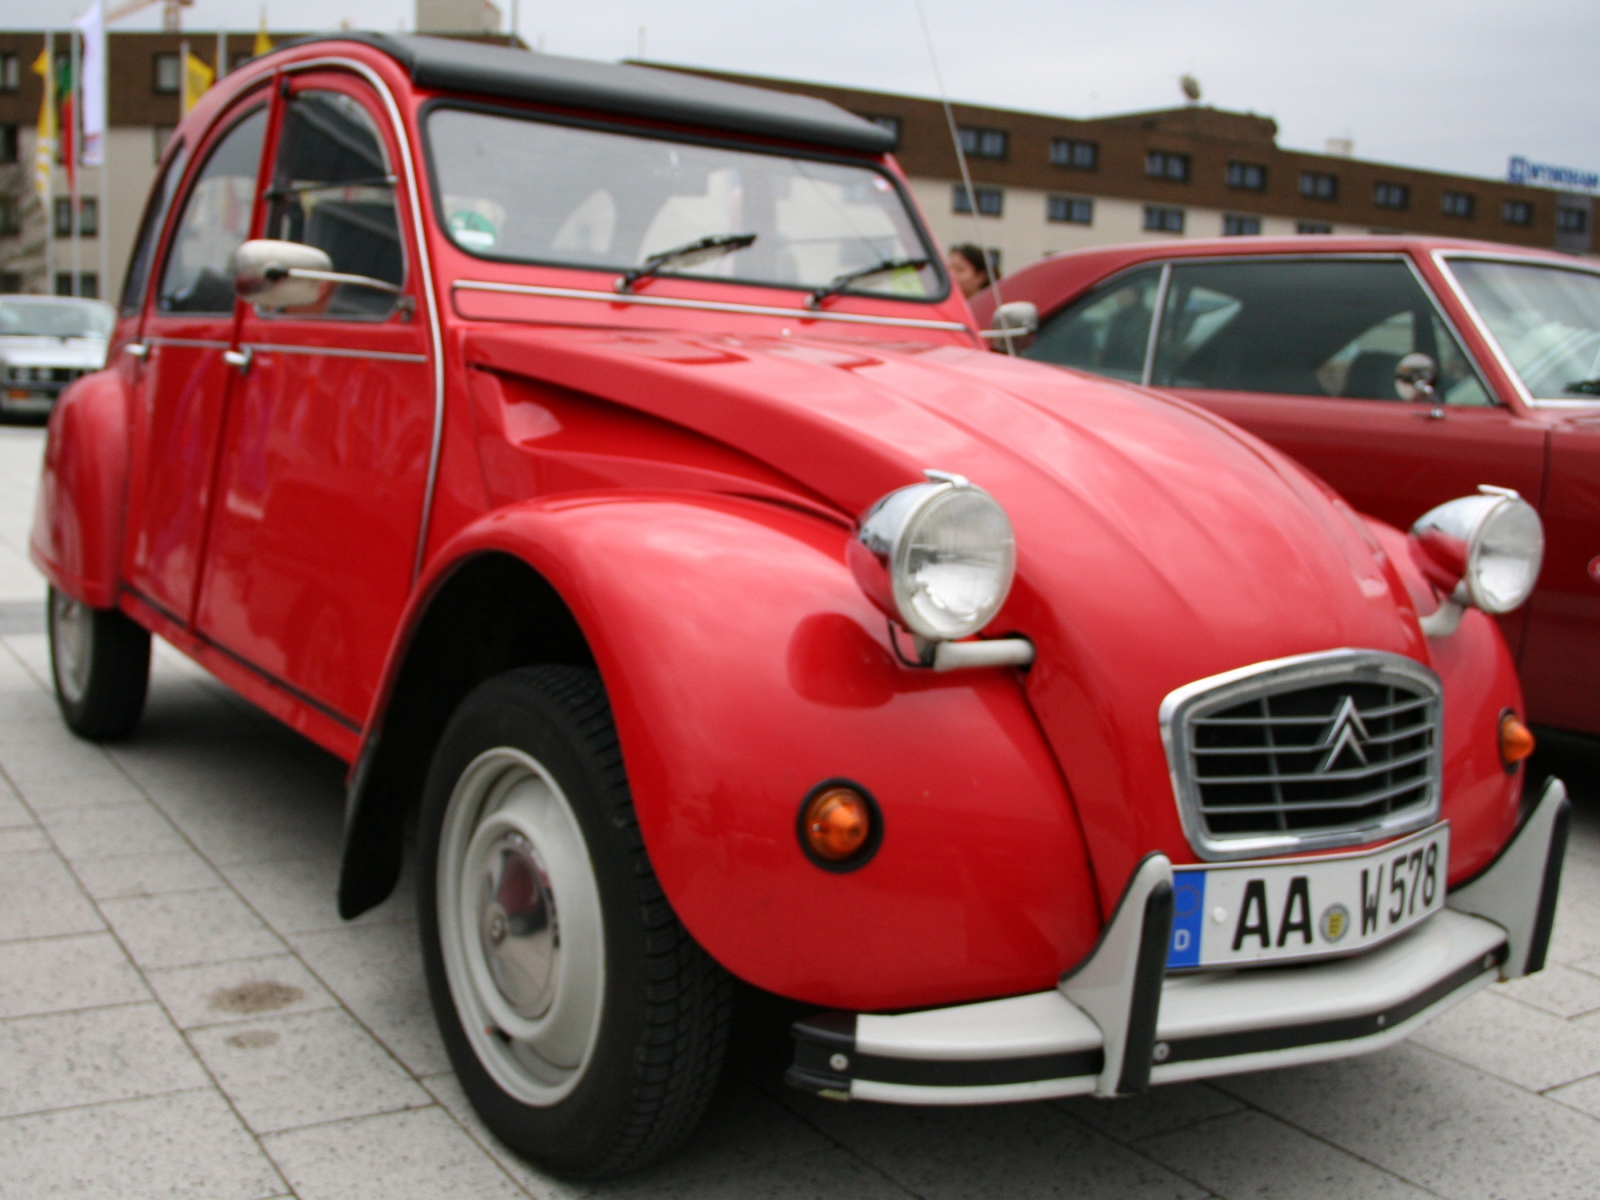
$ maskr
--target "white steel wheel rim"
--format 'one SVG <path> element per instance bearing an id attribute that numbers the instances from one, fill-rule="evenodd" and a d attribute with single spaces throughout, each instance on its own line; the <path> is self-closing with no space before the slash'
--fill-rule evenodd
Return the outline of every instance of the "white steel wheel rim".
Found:
<path id="1" fill-rule="evenodd" d="M 458 780 L 445 814 L 438 854 L 436 900 L 442 958 L 456 1011 L 477 1059 L 505 1092 L 526 1105 L 548 1108 L 577 1087 L 593 1054 L 603 1008 L 605 981 L 604 932 L 598 885 L 579 824 L 561 787 L 539 762 L 515 748 L 499 747 L 477 756 Z"/>
<path id="2" fill-rule="evenodd" d="M 70 703 L 79 703 L 87 692 L 92 646 L 92 609 L 57 590 L 51 594 L 50 609 L 54 667 L 57 685 L 63 697 Z"/>

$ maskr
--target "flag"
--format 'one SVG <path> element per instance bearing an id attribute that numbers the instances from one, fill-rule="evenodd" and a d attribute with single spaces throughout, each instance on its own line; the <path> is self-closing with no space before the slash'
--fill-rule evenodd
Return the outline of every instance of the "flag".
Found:
<path id="1" fill-rule="evenodd" d="M 254 41 L 252 52 L 254 56 L 259 57 L 271 52 L 273 44 L 267 32 L 267 18 L 264 4 L 261 9 L 259 28 Z"/>
<path id="2" fill-rule="evenodd" d="M 80 66 L 81 129 L 82 133 L 81 161 L 84 165 L 99 166 L 104 162 L 104 138 L 106 125 L 105 65 L 106 39 L 103 0 L 95 0 L 88 11 L 74 23 L 83 38 Z"/>
<path id="3" fill-rule="evenodd" d="M 76 196 L 76 173 L 77 155 L 76 132 L 76 90 L 70 59 L 63 59 L 59 66 L 56 94 L 60 99 L 60 114 L 58 132 L 60 140 L 61 158 L 67 178 L 69 194 Z"/>
<path id="4" fill-rule="evenodd" d="M 193 54 L 185 52 L 182 74 L 182 113 L 186 114 L 192 110 L 206 90 L 211 86 L 215 78 L 214 70 Z"/>
<path id="5" fill-rule="evenodd" d="M 35 187 L 42 204 L 48 205 L 52 190 L 51 184 L 55 150 L 56 118 L 54 87 L 54 71 L 48 47 L 41 51 L 32 68 L 41 78 L 43 91 L 37 129 L 37 142 L 35 156 Z"/>

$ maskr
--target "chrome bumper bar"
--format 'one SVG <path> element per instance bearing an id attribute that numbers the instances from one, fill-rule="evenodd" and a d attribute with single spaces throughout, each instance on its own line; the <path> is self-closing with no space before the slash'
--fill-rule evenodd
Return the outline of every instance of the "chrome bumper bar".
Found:
<path id="1" fill-rule="evenodd" d="M 1307 965 L 1165 976 L 1164 963 L 1171 925 L 1171 865 L 1162 855 L 1142 862 L 1094 952 L 1053 991 L 892 1016 L 827 1012 L 795 1023 L 796 1054 L 787 1082 L 826 1097 L 927 1105 L 994 1103 L 1092 1093 L 1103 1096 L 1135 1093 L 1155 1084 L 1354 1056 L 1388 1046 L 1495 979 L 1514 977 L 1542 969 L 1552 925 L 1570 816 L 1564 786 L 1552 780 L 1494 864 L 1449 895 L 1448 907 L 1417 928 L 1361 956 Z"/>

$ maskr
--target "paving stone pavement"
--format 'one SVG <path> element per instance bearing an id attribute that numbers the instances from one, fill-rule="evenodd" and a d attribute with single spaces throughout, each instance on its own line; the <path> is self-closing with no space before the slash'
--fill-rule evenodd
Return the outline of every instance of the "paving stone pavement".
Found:
<path id="1" fill-rule="evenodd" d="M 1582 1198 L 1600 1193 L 1600 750 L 1558 738 L 1542 757 L 1571 780 L 1579 805 L 1550 970 L 1478 995 L 1394 1050 L 1356 1060 L 1172 1087 L 1111 1105 L 1084 1100 L 964 1110 L 833 1104 L 789 1091 L 746 1061 L 735 1062 L 704 1126 L 683 1155 L 658 1169 L 603 1185 L 573 1186 L 548 1178 L 499 1146 L 471 1115 L 435 1033 L 423 986 L 408 889 L 354 923 L 340 922 L 334 908 L 343 765 L 263 716 L 172 651 L 158 650 L 147 716 L 135 738 L 104 749 L 75 739 L 60 724 L 49 692 L 40 582 L 24 555 L 42 434 L 36 429 L 0 427 L 0 1197 L 191 1197 L 195 1200 L 655 1197 L 916 1197 L 1231 1198 Z"/>

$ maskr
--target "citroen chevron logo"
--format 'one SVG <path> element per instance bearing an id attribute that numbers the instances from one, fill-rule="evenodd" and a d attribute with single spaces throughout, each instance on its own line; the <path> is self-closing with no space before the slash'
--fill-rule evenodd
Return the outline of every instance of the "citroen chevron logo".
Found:
<path id="1" fill-rule="evenodd" d="M 1316 769 L 1319 774 L 1329 772 L 1347 748 L 1356 754 L 1364 766 L 1369 761 L 1363 745 L 1370 737 L 1352 697 L 1346 695 L 1334 715 L 1332 722 L 1315 749 L 1326 749 L 1326 753 Z"/>

